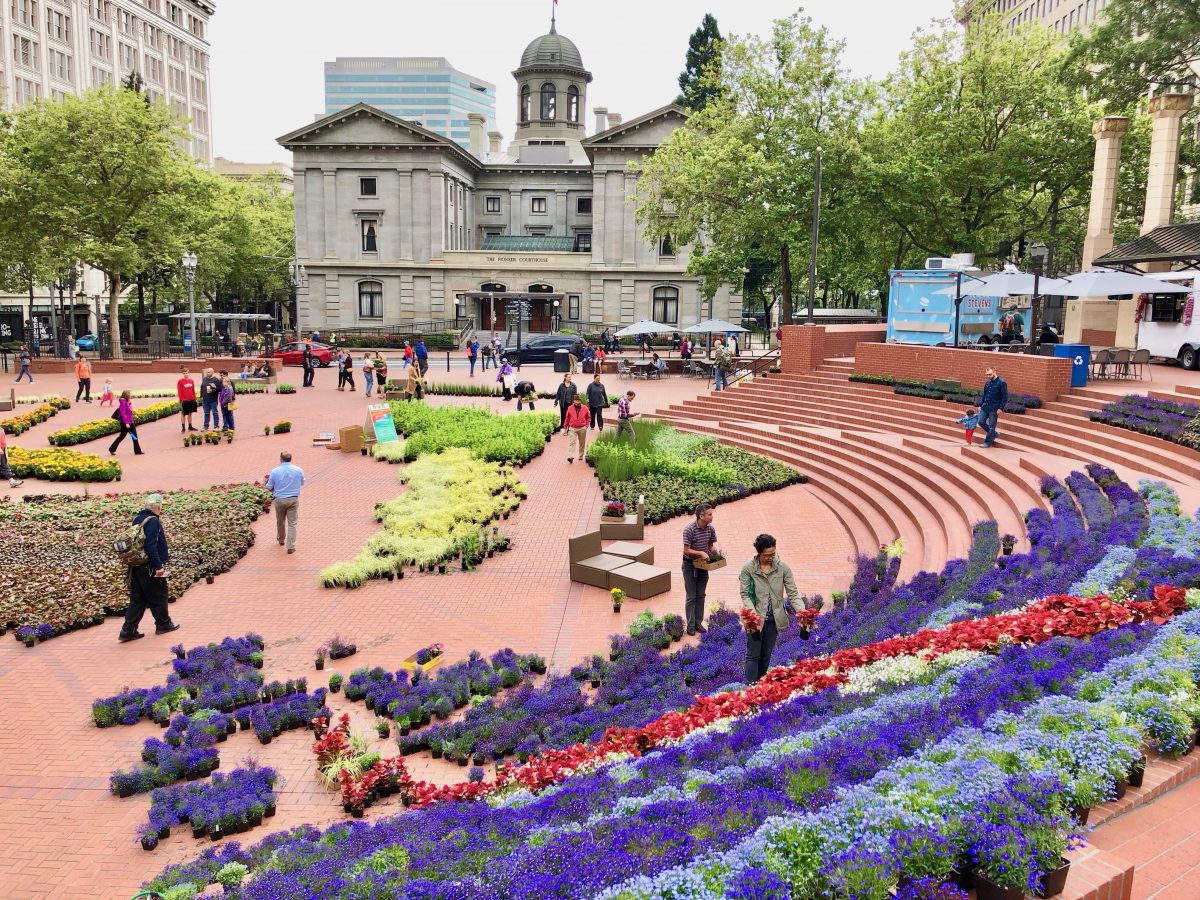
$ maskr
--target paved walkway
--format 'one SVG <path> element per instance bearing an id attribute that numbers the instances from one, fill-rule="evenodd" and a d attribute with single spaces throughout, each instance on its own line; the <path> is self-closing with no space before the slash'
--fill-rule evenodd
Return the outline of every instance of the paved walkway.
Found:
<path id="1" fill-rule="evenodd" d="M 286 447 L 310 479 L 301 503 L 298 552 L 290 557 L 275 543 L 271 516 L 255 524 L 257 543 L 229 573 L 190 589 L 171 611 L 183 627 L 177 634 L 119 646 L 116 619 L 29 650 L 9 638 L 0 641 L 0 690 L 9 727 L 0 734 L 0 886 L 0 897 L 131 897 L 141 882 L 168 863 L 191 858 L 207 845 L 175 832 L 152 854 L 139 849 L 133 833 L 148 811 L 148 796 L 119 800 L 106 792 L 109 772 L 137 763 L 143 739 L 162 733 L 149 723 L 97 731 L 90 723 L 90 700 L 130 686 L 150 686 L 166 678 L 170 644 L 194 645 L 253 630 L 265 635 L 267 679 L 306 677 L 316 686 L 311 649 L 336 634 L 359 643 L 359 655 L 327 667 L 342 674 L 363 663 L 396 669 L 401 659 L 434 640 L 446 643 L 449 660 L 505 647 L 543 654 L 562 671 L 590 652 L 606 651 L 608 635 L 624 628 L 641 609 L 683 612 L 683 581 L 676 571 L 671 592 L 646 603 L 628 602 L 620 615 L 613 614 L 605 591 L 571 583 L 566 574 L 567 536 L 598 524 L 601 493 L 590 467 L 566 464 L 561 436 L 520 473 L 530 496 L 505 525 L 515 550 L 487 561 L 473 574 L 409 576 L 398 582 L 372 582 L 356 591 L 321 589 L 315 576 L 324 565 L 353 556 L 375 529 L 373 505 L 398 493 L 398 469 L 360 456 L 310 448 L 310 435 L 362 421 L 367 403 L 361 392 L 337 393 L 333 371 L 322 370 L 315 388 L 289 396 L 252 395 L 239 398 L 239 435 L 231 446 L 182 448 L 177 419 L 161 420 L 139 429 L 148 455 L 135 458 L 127 442 L 118 453 L 125 471 L 120 485 L 49 484 L 30 480 L 13 494 L 187 488 L 262 478 Z M 736 563 L 748 555 L 754 536 L 764 529 L 775 531 L 804 591 L 825 593 L 849 583 L 851 543 L 827 509 L 802 484 L 717 508 L 716 527 L 732 564 L 711 578 L 709 600 L 736 604 Z M 222 746 L 222 768 L 231 769 L 250 755 L 281 772 L 279 812 L 272 829 L 340 820 L 340 806 L 314 779 L 308 732 L 289 732 L 266 747 L 240 732 Z M 650 410 L 697 394 L 703 384 L 683 378 L 634 383 L 606 377 L 610 393 L 630 385 L 639 393 L 636 408 Z M 12 441 L 19 446 L 44 447 L 50 431 L 109 414 L 94 403 L 76 405 Z M 676 570 L 681 519 L 646 529 L 659 563 Z M 422 777 L 458 781 L 462 770 L 418 757 L 413 766 Z M 18 394 L 74 393 L 74 383 L 66 376 L 51 376 Z M 114 380 L 118 389 L 170 387 L 174 377 L 145 375 Z M 366 730 L 372 718 L 361 704 L 348 704 L 336 694 L 334 712 L 351 711 L 356 727 Z M 560 379 L 544 365 L 524 369 L 540 389 L 551 389 Z M 285 417 L 294 423 L 290 436 L 263 437 L 262 426 Z M 433 403 L 472 403 L 510 409 L 500 400 L 433 397 Z M 466 371 L 431 374 L 432 378 L 467 383 Z M 104 439 L 73 448 L 106 454 Z M 271 832 L 262 827 L 246 836 L 253 843 Z M 299 384 L 299 370 L 288 369 L 284 380 Z M 384 752 L 395 753 L 395 742 L 375 742 Z M 372 808 L 368 816 L 388 814 L 387 806 Z"/>

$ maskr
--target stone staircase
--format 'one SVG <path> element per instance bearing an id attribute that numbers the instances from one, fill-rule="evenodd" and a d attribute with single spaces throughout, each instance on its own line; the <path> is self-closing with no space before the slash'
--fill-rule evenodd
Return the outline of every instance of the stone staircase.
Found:
<path id="1" fill-rule="evenodd" d="M 1081 388 L 1022 415 L 1001 415 L 998 446 L 989 450 L 964 444 L 962 428 L 954 423 L 966 410 L 957 404 L 897 395 L 889 387 L 849 382 L 853 360 L 831 360 L 809 375 L 772 374 L 654 412 L 684 430 L 713 434 L 725 442 L 790 464 L 810 477 L 810 489 L 840 520 L 859 552 L 872 553 L 899 535 L 907 544 L 901 576 L 908 577 L 920 569 L 939 570 L 947 560 L 967 554 L 974 522 L 995 518 L 1001 530 L 1024 540 L 1023 514 L 1032 507 L 1047 507 L 1038 485 L 1045 475 L 1062 475 L 1091 461 L 1107 464 L 1128 480 L 1150 477 L 1172 482 L 1186 502 L 1200 497 L 1200 454 L 1159 439 L 1089 421 L 1086 414 L 1112 399 L 1111 394 Z M 1200 389 L 1181 388 L 1172 398 L 1200 403 Z"/>

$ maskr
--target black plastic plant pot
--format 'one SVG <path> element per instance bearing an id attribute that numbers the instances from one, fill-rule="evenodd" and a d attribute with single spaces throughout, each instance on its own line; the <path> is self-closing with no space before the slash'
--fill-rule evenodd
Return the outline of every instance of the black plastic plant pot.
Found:
<path id="1" fill-rule="evenodd" d="M 139 840 L 144 851 L 154 851 L 158 845 L 159 840 L 156 835 L 148 835 L 143 837 Z"/>

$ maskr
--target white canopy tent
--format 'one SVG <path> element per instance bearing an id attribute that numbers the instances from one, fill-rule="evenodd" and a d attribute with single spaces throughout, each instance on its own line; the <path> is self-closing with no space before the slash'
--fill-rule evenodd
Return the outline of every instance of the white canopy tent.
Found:
<path id="1" fill-rule="evenodd" d="M 1169 282 L 1132 273 L 1123 272 L 1111 269 L 1101 268 L 1066 276 L 1060 280 L 1066 285 L 1055 292 L 1066 296 L 1081 297 L 1106 297 L 1116 295 L 1128 295 L 1163 293 L 1190 293 L 1191 288 Z"/>

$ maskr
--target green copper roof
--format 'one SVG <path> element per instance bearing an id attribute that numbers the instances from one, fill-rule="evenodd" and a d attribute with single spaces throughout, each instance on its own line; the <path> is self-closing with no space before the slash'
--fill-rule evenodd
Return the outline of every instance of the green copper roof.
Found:
<path id="1" fill-rule="evenodd" d="M 579 50 L 571 40 L 559 34 L 553 32 L 534 39 L 526 48 L 521 59 L 520 68 L 543 65 L 556 67 L 563 66 L 583 69 L 583 62 Z"/>
<path id="2" fill-rule="evenodd" d="M 573 252 L 575 248 L 574 238 L 567 236 L 531 236 L 501 235 L 486 237 L 481 248 L 484 251 L 517 252 Z"/>

